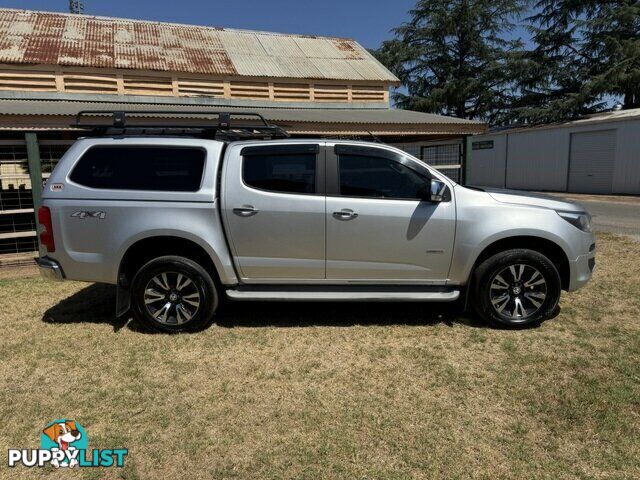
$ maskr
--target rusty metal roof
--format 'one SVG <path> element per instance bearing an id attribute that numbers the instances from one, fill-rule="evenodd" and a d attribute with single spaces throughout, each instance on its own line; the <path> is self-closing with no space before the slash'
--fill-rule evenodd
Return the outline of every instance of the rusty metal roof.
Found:
<path id="1" fill-rule="evenodd" d="M 164 71 L 200 74 L 290 78 L 381 81 L 397 83 L 398 79 L 382 65 L 365 49 L 355 41 L 346 39 L 261 32 L 90 16 L 8 9 L 0 9 L 0 63 L 34 64 Z"/>

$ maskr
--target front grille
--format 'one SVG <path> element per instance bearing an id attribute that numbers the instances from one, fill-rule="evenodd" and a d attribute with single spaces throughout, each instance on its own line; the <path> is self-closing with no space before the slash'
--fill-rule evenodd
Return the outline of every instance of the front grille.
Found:
<path id="1" fill-rule="evenodd" d="M 595 267 L 595 258 L 590 258 L 588 261 L 589 268 L 592 273 Z"/>
<path id="2" fill-rule="evenodd" d="M 589 249 L 589 252 L 591 252 L 595 250 L 596 246 L 596 244 L 595 243 L 591 244 L 591 245 Z"/>

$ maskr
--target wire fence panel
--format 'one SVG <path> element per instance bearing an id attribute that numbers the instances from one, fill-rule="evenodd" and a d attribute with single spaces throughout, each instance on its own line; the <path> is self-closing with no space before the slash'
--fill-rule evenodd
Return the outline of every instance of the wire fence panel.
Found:
<path id="1" fill-rule="evenodd" d="M 457 144 L 447 144 L 428 146 L 423 146 L 421 150 L 421 159 L 430 165 L 434 166 L 445 165 L 461 165 L 461 145 L 456 143 Z"/>
<path id="2" fill-rule="evenodd" d="M 461 183 L 461 169 L 459 168 L 438 168 L 438 171 L 449 178 L 457 183 Z"/>
<path id="3" fill-rule="evenodd" d="M 35 235 L 30 237 L 22 237 L 0 238 L 0 255 L 7 254 L 11 254 L 31 252 L 38 252 L 38 245 L 37 238 Z"/>
<path id="4" fill-rule="evenodd" d="M 409 154 L 423 161 L 439 171 L 456 182 L 460 183 L 463 178 L 462 174 L 463 164 L 463 154 L 462 145 L 459 141 L 440 144 L 425 144 L 418 143 L 396 144 L 394 145 L 403 150 Z"/>
<path id="5" fill-rule="evenodd" d="M 3 142 L 0 146 L 0 254 L 13 254 L 38 251 L 38 247 L 31 182 L 28 163 L 27 150 L 23 141 L 16 140 L 16 144 L 10 144 Z M 61 144 L 57 142 L 47 145 L 46 141 L 40 143 L 41 170 L 43 181 L 47 179 L 59 161 L 71 144 Z"/>
<path id="6" fill-rule="evenodd" d="M 4 214 L 8 214 L 7 211 L 18 210 L 33 209 L 33 203 L 32 190 L 21 188 L 17 189 L 10 187 L 9 188 L 0 190 L 0 213 Z"/>

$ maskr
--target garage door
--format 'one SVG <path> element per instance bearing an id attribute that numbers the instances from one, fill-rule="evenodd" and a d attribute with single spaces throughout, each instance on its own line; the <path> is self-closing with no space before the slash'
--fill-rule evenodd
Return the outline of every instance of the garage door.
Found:
<path id="1" fill-rule="evenodd" d="M 593 132 L 575 133 L 571 135 L 571 146 L 568 189 L 570 192 L 583 193 L 599 193 L 606 194 L 612 192 L 612 184 L 615 156 L 616 130 L 606 130 Z"/>

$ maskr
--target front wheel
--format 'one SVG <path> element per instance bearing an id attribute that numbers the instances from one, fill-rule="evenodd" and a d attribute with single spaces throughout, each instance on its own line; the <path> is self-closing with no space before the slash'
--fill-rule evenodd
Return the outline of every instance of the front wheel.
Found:
<path id="1" fill-rule="evenodd" d="M 137 319 L 145 326 L 152 330 L 169 332 L 192 331 L 200 329 L 209 322 L 218 305 L 218 297 L 214 283 L 209 273 L 203 268 L 192 260 L 177 256 L 162 256 L 154 259 L 145 264 L 136 274 L 133 280 L 131 290 L 133 311 Z"/>
<path id="2" fill-rule="evenodd" d="M 561 291 L 561 281 L 557 268 L 547 257 L 536 251 L 525 249 L 513 249 L 495 255 L 487 259 L 477 269 L 474 276 L 472 295 L 474 307 L 480 316 L 493 326 L 521 327 L 535 325 L 550 317 L 557 308 Z"/>

